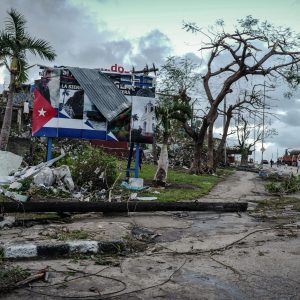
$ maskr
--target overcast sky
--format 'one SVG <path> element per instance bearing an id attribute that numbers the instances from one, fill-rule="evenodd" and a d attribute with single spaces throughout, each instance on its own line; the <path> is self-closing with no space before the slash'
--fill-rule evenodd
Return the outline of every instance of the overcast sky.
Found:
<path id="1" fill-rule="evenodd" d="M 201 46 L 201 41 L 194 34 L 185 32 L 182 28 L 183 21 L 189 21 L 197 23 L 201 27 L 212 25 L 218 19 L 223 18 L 228 27 L 233 26 L 237 19 L 250 15 L 263 20 L 267 20 L 277 25 L 289 26 L 296 31 L 300 31 L 300 0 L 185 0 L 153 0 L 149 1 L 135 0 L 1 0 L 0 21 L 0 28 L 2 28 L 6 17 L 6 11 L 13 7 L 23 14 L 28 21 L 27 26 L 28 32 L 33 36 L 45 39 L 50 42 L 57 54 L 56 62 L 52 63 L 43 62 L 47 65 L 61 65 L 85 67 L 102 67 L 106 68 L 116 63 L 124 66 L 130 70 L 133 66 L 140 68 L 153 63 L 160 66 L 168 55 L 188 55 L 198 62 L 201 54 L 197 51 Z M 272 126 L 278 130 L 278 135 L 266 141 L 264 157 L 276 159 L 278 149 L 279 155 L 283 154 L 285 148 L 300 148 L 299 130 L 300 126 L 300 95 L 296 93 L 289 101 L 282 96 L 287 87 L 280 86 L 275 92 L 269 94 L 276 99 L 274 111 L 279 114 L 281 120 L 272 120 Z M 0 79 L 1 91 L 4 83 L 8 83 L 9 79 L 3 68 L 0 71 Z M 38 77 L 37 67 L 30 74 L 30 82 Z M 30 63 L 44 63 L 39 60 L 30 58 Z M 257 153 L 256 160 L 260 160 L 261 154 Z"/>

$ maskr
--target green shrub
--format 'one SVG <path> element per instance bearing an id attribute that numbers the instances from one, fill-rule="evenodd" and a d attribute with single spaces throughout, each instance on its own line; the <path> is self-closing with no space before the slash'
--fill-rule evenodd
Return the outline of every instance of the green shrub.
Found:
<path id="1" fill-rule="evenodd" d="M 99 148 L 95 148 L 88 145 L 85 145 L 82 150 L 77 152 L 76 154 L 70 153 L 58 162 L 58 165 L 68 165 L 71 171 L 74 183 L 78 187 L 82 187 L 87 188 L 91 191 L 92 190 L 97 190 L 106 189 L 111 186 L 116 179 L 117 175 L 117 159 L 103 152 L 103 150 Z"/>

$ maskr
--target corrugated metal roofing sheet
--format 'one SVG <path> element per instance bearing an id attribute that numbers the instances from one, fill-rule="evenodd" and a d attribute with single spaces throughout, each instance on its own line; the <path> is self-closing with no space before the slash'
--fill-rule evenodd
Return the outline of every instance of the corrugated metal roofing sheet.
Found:
<path id="1" fill-rule="evenodd" d="M 99 70 L 83 68 L 71 67 L 67 67 L 78 82 L 91 101 L 109 122 L 114 118 L 120 113 L 130 106 L 130 102 L 106 75 L 100 72 Z"/>

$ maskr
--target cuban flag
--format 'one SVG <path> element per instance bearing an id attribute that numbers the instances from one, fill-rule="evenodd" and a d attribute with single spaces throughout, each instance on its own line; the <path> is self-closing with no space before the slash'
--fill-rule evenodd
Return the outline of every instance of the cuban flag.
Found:
<path id="1" fill-rule="evenodd" d="M 86 117 L 84 117 L 84 104 L 89 100 L 85 94 L 84 97 L 84 102 L 81 106 L 82 116 L 78 118 L 78 116 L 74 117 L 67 108 L 60 105 L 60 102 L 56 105 L 51 104 L 51 97 L 49 91 L 40 85 L 35 88 L 34 95 L 34 100 L 32 120 L 32 135 L 42 137 L 61 137 L 85 139 L 112 140 L 117 141 L 118 139 L 111 133 L 107 133 L 106 122 L 97 122 Z M 59 102 L 59 98 L 55 101 Z M 52 106 L 58 106 L 56 108 Z"/>
<path id="2" fill-rule="evenodd" d="M 56 117 L 58 113 L 56 109 L 52 107 L 52 106 L 45 98 L 40 92 L 37 88 L 35 88 L 34 93 L 34 101 L 32 119 L 32 135 L 42 136 L 37 133 L 44 127 L 42 126 L 44 126 L 55 117 Z"/>

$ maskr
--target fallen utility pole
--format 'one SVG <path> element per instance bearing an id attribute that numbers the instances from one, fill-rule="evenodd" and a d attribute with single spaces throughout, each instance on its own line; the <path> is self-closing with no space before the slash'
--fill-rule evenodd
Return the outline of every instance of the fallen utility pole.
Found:
<path id="1" fill-rule="evenodd" d="M 242 212 L 247 210 L 248 202 L 200 202 L 196 201 L 176 202 L 159 202 L 153 201 L 149 202 L 133 201 L 117 203 L 117 202 L 71 202 L 59 201 L 53 202 L 30 202 L 26 203 L 16 202 L 2 202 L 0 205 L 1 212 L 7 213 L 16 212 L 74 212 L 78 213 L 91 212 L 136 212 L 159 211 L 206 211 L 229 212 Z"/>

